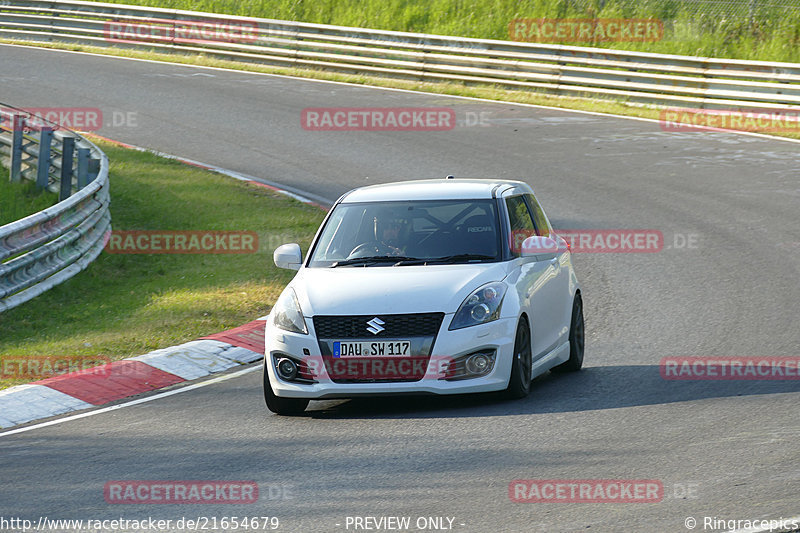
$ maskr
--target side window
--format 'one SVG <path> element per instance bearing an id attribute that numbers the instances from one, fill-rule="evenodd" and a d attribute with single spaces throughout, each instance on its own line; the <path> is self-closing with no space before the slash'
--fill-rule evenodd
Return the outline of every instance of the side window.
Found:
<path id="1" fill-rule="evenodd" d="M 538 235 L 543 236 L 551 236 L 552 229 L 549 224 L 543 210 L 535 197 L 531 194 L 526 194 L 525 196 L 532 211 L 537 232 Z"/>
<path id="2" fill-rule="evenodd" d="M 526 238 L 535 234 L 535 227 L 529 210 L 522 196 L 515 196 L 507 199 L 506 202 L 509 218 L 511 233 L 510 239 L 511 251 L 513 255 L 518 256 L 520 253 L 522 243 Z"/>

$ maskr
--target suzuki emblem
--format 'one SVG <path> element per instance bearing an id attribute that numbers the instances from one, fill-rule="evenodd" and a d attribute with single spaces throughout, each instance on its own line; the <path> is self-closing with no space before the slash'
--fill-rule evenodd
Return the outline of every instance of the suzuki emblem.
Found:
<path id="1" fill-rule="evenodd" d="M 367 322 L 367 330 L 372 334 L 376 335 L 380 333 L 386 329 L 382 326 L 386 323 L 377 317 L 374 318 Z"/>

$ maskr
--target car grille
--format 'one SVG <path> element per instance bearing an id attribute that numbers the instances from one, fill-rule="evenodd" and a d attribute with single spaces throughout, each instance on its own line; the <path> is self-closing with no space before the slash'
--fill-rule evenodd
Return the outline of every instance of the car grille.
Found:
<path id="1" fill-rule="evenodd" d="M 334 339 L 338 340 L 370 338 L 406 338 L 432 336 L 437 335 L 444 317 L 444 313 L 426 313 L 422 314 L 355 315 L 335 316 L 316 316 L 312 319 L 318 339 Z M 368 326 L 367 322 L 377 317 L 384 322 L 383 326 L 384 330 L 375 335 L 368 331 Z"/>
<path id="2" fill-rule="evenodd" d="M 321 352 L 331 380 L 335 383 L 349 383 L 418 381 L 424 377 L 432 348 L 444 317 L 444 313 L 426 313 L 422 314 L 391 314 L 328 316 L 314 316 L 313 322 Z M 347 363 L 356 365 L 355 374 L 349 370 L 350 366 L 344 367 L 341 372 L 337 370 L 346 361 L 332 357 L 332 347 L 335 341 L 354 339 L 364 341 L 386 339 L 399 339 L 411 341 L 412 353 L 408 359 L 406 371 L 390 372 L 374 372 L 374 361 L 381 358 L 364 359 L 356 358 L 348 358 Z M 379 319 L 384 330 L 374 334 L 367 329 L 375 317 Z M 398 371 L 404 367 L 400 366 L 401 359 L 389 357 L 378 362 L 379 365 L 397 364 Z"/>

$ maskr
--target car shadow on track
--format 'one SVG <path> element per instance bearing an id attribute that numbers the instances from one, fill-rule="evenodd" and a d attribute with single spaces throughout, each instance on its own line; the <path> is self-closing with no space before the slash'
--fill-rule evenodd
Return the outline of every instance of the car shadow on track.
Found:
<path id="1" fill-rule="evenodd" d="M 548 374 L 533 380 L 531 394 L 525 399 L 507 401 L 498 393 L 449 396 L 403 396 L 362 398 L 311 403 L 304 416 L 316 418 L 345 419 L 350 418 L 456 418 L 501 416 L 527 414 L 576 412 L 651 405 L 658 405 L 707 399 L 796 392 L 800 392 L 800 380 L 786 381 L 682 381 L 666 380 L 661 377 L 659 365 L 621 365 L 615 366 L 588 367 L 574 374 Z"/>

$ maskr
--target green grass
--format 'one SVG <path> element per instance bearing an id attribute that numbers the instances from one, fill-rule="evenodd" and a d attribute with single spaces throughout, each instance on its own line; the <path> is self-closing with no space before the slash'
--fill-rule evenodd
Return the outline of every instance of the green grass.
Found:
<path id="1" fill-rule="evenodd" d="M 749 0 L 731 0 L 723 4 L 711 1 L 688 2 L 677 0 L 599 0 L 572 1 L 560 0 L 252 0 L 245 2 L 237 0 L 112 0 L 117 3 L 192 10 L 276 19 L 479 38 L 509 40 L 509 22 L 518 18 L 654 18 L 664 21 L 664 39 L 653 43 L 579 43 L 593 46 L 701 56 L 777 61 L 800 62 L 800 5 L 787 0 L 783 2 L 756 1 L 752 21 L 749 16 Z M 770 4 L 788 4 L 788 7 L 770 7 Z"/>
<path id="2" fill-rule="evenodd" d="M 272 262 L 272 249 L 283 242 L 298 242 L 306 249 L 324 214 L 322 210 L 261 188 L 152 155 L 99 143 L 110 159 L 111 209 L 114 230 L 216 230 L 255 231 L 259 237 L 259 252 L 250 254 L 182 255 L 128 255 L 103 253 L 88 269 L 69 281 L 16 308 L 0 314 L 0 360 L 20 356 L 55 356 L 94 355 L 116 359 L 138 355 L 234 327 L 264 315 L 294 273 L 276 268 Z M 0 389 L 23 382 L 19 380 L 0 380 Z"/>
<path id="3" fill-rule="evenodd" d="M 11 183 L 8 178 L 8 171 L 0 165 L 0 226 L 10 223 L 42 210 L 53 205 L 57 202 L 58 196 L 51 192 L 38 190 L 33 182 L 24 179 L 19 183 Z"/>

